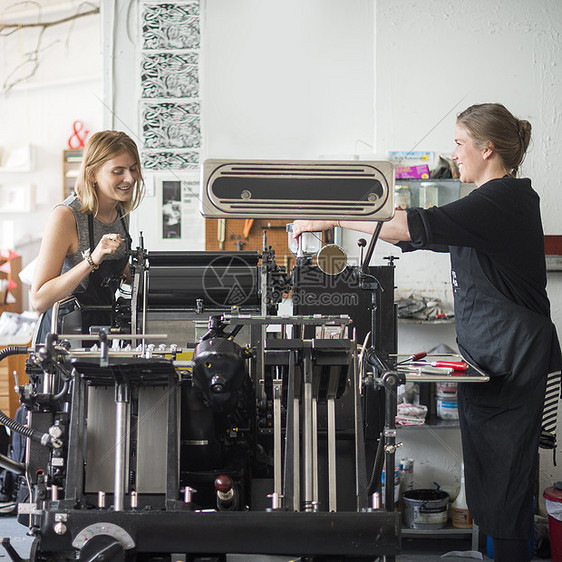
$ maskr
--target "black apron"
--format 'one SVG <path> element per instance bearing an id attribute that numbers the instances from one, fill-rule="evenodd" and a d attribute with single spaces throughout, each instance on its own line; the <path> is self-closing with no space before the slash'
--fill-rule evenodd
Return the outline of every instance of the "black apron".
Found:
<path id="1" fill-rule="evenodd" d="M 77 288 L 72 294 L 76 299 L 60 306 L 57 323 L 57 333 L 89 333 L 90 326 L 107 326 L 112 324 L 112 316 L 116 290 L 119 286 L 121 276 L 126 267 L 131 246 L 131 239 L 124 218 L 119 208 L 119 216 L 126 235 L 126 255 L 119 259 L 107 259 L 102 262 L 97 270 L 90 273 L 86 289 Z M 51 331 L 52 308 L 41 316 L 34 343 L 44 343 L 46 334 Z M 94 235 L 93 215 L 89 213 L 88 218 L 89 248 L 92 253 L 96 246 Z"/>
<path id="2" fill-rule="evenodd" d="M 459 412 L 465 471 L 467 501 L 471 514 L 483 533 L 496 538 L 524 539 L 531 537 L 533 522 L 533 496 L 538 456 L 538 449 L 547 374 L 560 368 L 560 351 L 555 329 L 550 318 L 511 301 L 498 290 L 486 276 L 480 264 L 477 252 L 471 248 L 451 247 L 452 277 L 455 307 L 455 320 L 459 350 L 468 363 L 491 377 L 490 382 L 459 384 L 458 390 Z"/>

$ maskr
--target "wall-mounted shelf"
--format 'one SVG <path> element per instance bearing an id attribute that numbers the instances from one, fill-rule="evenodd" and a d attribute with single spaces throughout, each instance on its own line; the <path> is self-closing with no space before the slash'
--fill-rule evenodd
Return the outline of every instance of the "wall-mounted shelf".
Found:
<path id="1" fill-rule="evenodd" d="M 68 149 L 63 151 L 63 199 L 64 199 L 73 193 L 76 181 L 80 168 L 82 160 L 83 150 L 81 149 Z"/>
<path id="2" fill-rule="evenodd" d="M 397 426 L 398 430 L 417 431 L 429 428 L 434 429 L 459 429 L 459 420 L 447 420 L 438 418 L 432 415 L 426 418 L 426 423 L 419 425 L 401 425 Z"/>
<path id="3" fill-rule="evenodd" d="M 2 166 L 0 166 L 0 174 L 15 174 L 28 173 L 33 171 L 33 148 L 31 144 L 29 144 L 19 148 L 4 152 L 2 155 Z"/>
<path id="4" fill-rule="evenodd" d="M 465 196 L 476 187 L 474 184 L 461 183 L 459 179 L 431 179 L 396 179 L 394 184 L 399 185 L 408 184 L 411 192 L 411 207 L 415 207 L 420 206 L 419 197 L 420 183 L 435 183 L 438 187 L 438 205 L 441 206 L 457 200 Z"/>
<path id="5" fill-rule="evenodd" d="M 450 325 L 454 324 L 455 320 L 454 318 L 449 318 L 432 320 L 428 320 L 408 318 L 398 318 L 398 324 L 405 324 L 428 325 Z"/>
<path id="6" fill-rule="evenodd" d="M 463 528 L 458 528 L 448 525 L 441 529 L 430 530 L 424 529 L 419 529 L 401 528 L 401 536 L 404 538 L 452 538 L 456 536 L 459 537 L 469 537 L 471 540 L 471 549 L 475 551 L 479 551 L 479 528 L 475 523 L 472 528 L 465 529 Z"/>

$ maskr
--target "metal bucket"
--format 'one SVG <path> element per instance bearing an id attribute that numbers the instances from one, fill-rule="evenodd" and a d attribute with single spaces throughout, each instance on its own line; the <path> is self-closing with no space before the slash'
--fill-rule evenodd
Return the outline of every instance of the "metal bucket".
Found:
<path id="1" fill-rule="evenodd" d="M 422 529 L 431 530 L 443 528 L 447 522 L 447 514 L 449 495 L 443 491 L 431 489 L 409 490 L 403 494 L 403 510 L 405 527 L 415 529 Z"/>

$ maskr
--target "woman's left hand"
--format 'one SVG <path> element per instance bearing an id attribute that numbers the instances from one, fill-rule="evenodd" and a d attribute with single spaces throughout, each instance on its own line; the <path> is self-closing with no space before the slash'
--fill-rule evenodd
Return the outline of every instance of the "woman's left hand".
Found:
<path id="1" fill-rule="evenodd" d="M 308 231 L 317 232 L 324 231 L 337 226 L 337 221 L 317 220 L 297 220 L 293 222 L 293 235 L 296 240 L 303 232 L 310 232 Z"/>

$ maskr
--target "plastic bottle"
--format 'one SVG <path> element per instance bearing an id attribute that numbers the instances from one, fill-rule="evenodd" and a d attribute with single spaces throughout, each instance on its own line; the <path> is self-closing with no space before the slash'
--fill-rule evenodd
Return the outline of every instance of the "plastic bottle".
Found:
<path id="1" fill-rule="evenodd" d="M 456 528 L 472 528 L 473 524 L 469 511 L 466 500 L 464 469 L 464 465 L 462 465 L 462 470 L 460 488 L 459 492 L 451 507 L 452 526 Z"/>

